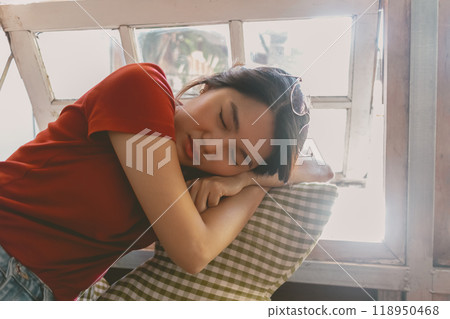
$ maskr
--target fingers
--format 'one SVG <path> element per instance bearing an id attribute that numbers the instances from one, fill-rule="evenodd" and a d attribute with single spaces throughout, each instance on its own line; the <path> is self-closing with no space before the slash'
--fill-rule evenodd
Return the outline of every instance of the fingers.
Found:
<path id="1" fill-rule="evenodd" d="M 189 190 L 192 199 L 197 209 L 200 213 L 205 211 L 207 208 L 219 205 L 220 201 L 223 196 L 232 196 L 238 193 L 247 185 L 241 176 L 225 177 L 213 176 L 194 180 L 196 181 L 188 181 L 186 185 L 191 186 Z"/>
<path id="2" fill-rule="evenodd" d="M 221 196 L 220 194 L 215 188 L 211 187 L 211 183 L 208 181 L 203 181 L 199 187 L 199 189 L 196 195 L 195 204 L 200 213 L 204 211 L 208 208 L 216 206 L 219 204 Z"/>
<path id="3" fill-rule="evenodd" d="M 205 196 L 205 190 L 200 187 L 199 191 L 197 192 L 196 197 L 194 202 L 199 212 L 201 213 L 207 209 L 207 193 Z"/>
<path id="4" fill-rule="evenodd" d="M 190 194 L 193 201 L 197 209 L 200 213 L 205 211 L 207 208 L 216 206 L 219 204 L 220 200 L 223 195 L 219 184 L 211 179 L 205 178 L 197 181 L 190 189 Z"/>
<path id="5" fill-rule="evenodd" d="M 194 184 L 190 187 L 189 191 L 193 202 L 199 212 L 201 213 L 206 210 L 207 206 L 207 202 L 205 198 L 204 191 L 204 181 L 201 179 Z"/>
<path id="6" fill-rule="evenodd" d="M 210 192 L 208 197 L 207 199 L 207 203 L 208 207 L 214 207 L 218 205 L 222 196 L 221 195 L 220 193 L 214 192 Z"/>

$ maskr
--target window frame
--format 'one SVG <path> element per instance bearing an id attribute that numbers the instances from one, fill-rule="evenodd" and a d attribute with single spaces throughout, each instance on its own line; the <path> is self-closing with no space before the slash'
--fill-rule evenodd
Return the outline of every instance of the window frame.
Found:
<path id="1" fill-rule="evenodd" d="M 117 11 L 124 11 L 123 15 L 116 15 L 101 9 L 106 1 L 83 1 L 84 9 L 101 22 L 104 29 L 118 29 L 121 37 L 126 63 L 133 63 L 138 59 L 133 28 L 229 23 L 232 61 L 245 62 L 243 26 L 243 22 L 255 21 L 296 19 L 335 15 L 351 16 L 358 20 L 357 14 L 366 10 L 373 0 L 358 1 L 354 0 L 341 1 L 338 6 L 334 0 L 321 0 L 314 3 L 285 0 L 280 3 L 268 3 L 264 10 L 252 10 L 257 1 L 248 1 L 239 4 L 240 10 L 232 10 L 232 4 L 227 1 L 218 1 L 212 4 L 205 0 L 201 0 L 203 12 L 218 12 L 213 16 L 187 10 L 193 14 L 173 15 L 171 11 L 165 13 L 164 5 L 157 13 L 146 17 L 133 15 L 134 11 L 125 10 L 132 4 L 120 5 L 120 1 L 115 0 Z M 44 129 L 49 122 L 55 120 L 62 108 L 76 100 L 55 99 L 44 65 L 35 36 L 37 32 L 70 30 L 99 29 L 99 25 L 94 21 L 87 19 L 86 13 L 73 7 L 73 3 L 60 2 L 30 4 L 26 6 L 7 6 L 7 10 L 2 10 L 10 16 L 20 17 L 21 24 L 16 23 L 20 19 L 7 19 L 3 29 L 10 34 L 12 49 L 20 65 L 19 69 L 29 93 L 39 127 Z M 362 142 L 351 138 L 353 131 L 360 129 L 355 123 L 368 120 L 368 111 L 371 101 L 371 80 L 374 76 L 375 67 L 367 67 L 367 61 L 375 61 L 376 31 L 378 5 L 372 5 L 371 9 L 352 28 L 354 32 L 350 76 L 349 92 L 347 97 L 312 97 L 315 108 L 322 109 L 338 108 L 347 110 L 346 147 L 349 152 Z M 335 259 L 342 262 L 364 261 L 370 264 L 374 260 L 387 260 L 392 264 L 402 263 L 391 252 L 390 248 L 384 243 L 375 244 L 321 240 L 321 246 L 333 253 Z M 328 255 L 316 249 L 309 259 L 328 262 L 332 260 Z M 283 5 L 294 8 L 281 14 L 280 9 Z M 53 12 L 59 12 L 58 19 L 49 19 Z M 178 12 L 186 13 L 187 8 L 179 8 Z M 165 5 L 173 5 L 174 1 L 165 1 Z M 344 163 L 344 170 L 347 165 L 350 155 Z M 113 7 L 110 0 L 107 7 Z M 152 5 L 140 3 L 143 7 Z M 182 7 L 185 3 L 176 3 Z M 362 83 L 366 83 L 365 87 L 361 88 Z M 214 8 L 205 9 L 209 6 Z"/>
<path id="2" fill-rule="evenodd" d="M 367 9 L 373 0 L 323 0 L 309 1 L 283 0 L 261 4 L 261 0 L 220 0 L 212 2 L 206 0 L 186 1 L 164 0 L 145 1 L 131 0 L 126 3 L 118 0 L 82 1 L 83 8 L 77 8 L 73 2 L 53 2 L 0 6 L 0 15 L 4 31 L 9 35 L 11 47 L 30 98 L 39 128 L 43 129 L 58 116 L 63 107 L 73 102 L 73 100 L 55 100 L 39 51 L 34 33 L 39 32 L 62 30 L 100 29 L 99 20 L 103 28 L 119 30 L 125 54 L 126 64 L 138 61 L 133 27 L 150 26 L 176 26 L 202 24 L 229 23 L 232 61 L 245 62 L 242 22 L 249 21 L 296 19 L 333 15 L 355 16 Z M 385 163 L 386 215 L 386 239 L 381 243 L 344 242 L 321 240 L 308 259 L 300 269 L 296 271 L 290 281 L 358 287 L 360 285 L 384 290 L 407 291 L 413 275 L 409 275 L 411 265 L 406 257 L 406 252 L 414 254 L 408 244 L 414 234 L 407 234 L 407 228 L 413 223 L 420 223 L 420 218 L 409 220 L 408 204 L 408 178 L 411 174 L 408 170 L 409 115 L 410 51 L 411 2 L 416 0 L 381 0 L 386 11 L 385 18 L 386 35 L 384 78 L 384 96 L 387 107 Z M 355 133 L 362 129 L 360 124 L 368 119 L 368 108 L 371 102 L 372 87 L 366 83 L 372 83 L 375 71 L 376 45 L 374 39 L 377 29 L 373 28 L 378 12 L 378 4 L 374 4 L 361 20 L 362 24 L 354 30 L 355 38 L 349 98 L 313 97 L 315 108 L 345 108 L 349 113 L 348 138 L 347 142 L 348 156 L 343 173 L 353 176 L 361 174 L 347 170 L 349 164 L 359 160 L 356 151 L 366 137 L 360 138 Z M 450 289 L 437 281 L 432 288 L 441 293 L 450 293 Z M 433 273 L 434 278 L 450 278 L 449 272 L 444 270 Z M 342 268 L 353 274 L 358 283 L 349 278 Z M 375 61 L 372 70 L 366 61 Z M 86 12 L 95 17 L 95 21 L 89 18 Z M 321 247 L 332 254 L 332 259 Z M 192 10 L 194 5 L 202 10 Z M 115 8 L 107 11 L 102 7 Z M 260 10 L 253 10 L 257 4 Z"/>

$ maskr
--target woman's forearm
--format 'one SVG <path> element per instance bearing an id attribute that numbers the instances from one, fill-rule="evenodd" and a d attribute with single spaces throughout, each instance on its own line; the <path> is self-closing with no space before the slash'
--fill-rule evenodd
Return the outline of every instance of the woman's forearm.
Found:
<path id="1" fill-rule="evenodd" d="M 205 259 L 203 263 L 199 263 L 199 271 L 216 256 L 221 251 L 229 245 L 240 232 L 252 216 L 255 211 L 264 197 L 268 189 L 263 189 L 258 186 L 248 186 L 236 195 L 222 199 L 219 205 L 208 209 L 200 215 L 205 223 L 205 238 L 203 250 Z"/>
<path id="2" fill-rule="evenodd" d="M 285 185 L 282 181 L 279 181 L 277 175 L 257 175 L 252 172 L 247 172 L 231 177 L 215 177 L 209 178 L 209 184 L 202 185 L 200 188 L 211 189 L 215 189 L 221 194 L 233 193 L 235 189 L 229 185 L 239 185 L 240 192 L 232 196 L 222 198 L 217 206 L 206 208 L 207 197 L 203 196 L 199 196 L 199 192 L 195 192 L 196 195 L 194 200 L 201 214 L 204 223 L 204 227 L 201 233 L 202 241 L 205 245 L 201 248 L 204 259 L 198 263 L 199 271 L 208 263 L 236 237 L 251 217 L 270 187 L 277 187 Z M 293 184 L 301 182 L 324 182 L 332 178 L 333 174 L 329 166 L 325 165 L 319 165 L 314 161 L 305 161 L 302 165 L 295 166 L 290 178 L 287 184 Z M 217 186 L 213 187 L 214 182 L 224 187 L 222 188 Z"/>

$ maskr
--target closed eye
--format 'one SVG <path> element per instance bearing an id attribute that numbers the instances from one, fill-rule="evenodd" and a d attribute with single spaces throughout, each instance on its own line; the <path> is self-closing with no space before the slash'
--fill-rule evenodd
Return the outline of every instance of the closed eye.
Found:
<path id="1" fill-rule="evenodd" d="M 227 129 L 227 127 L 224 121 L 223 116 L 223 111 L 221 108 L 221 111 L 219 115 L 221 121 L 224 128 Z"/>

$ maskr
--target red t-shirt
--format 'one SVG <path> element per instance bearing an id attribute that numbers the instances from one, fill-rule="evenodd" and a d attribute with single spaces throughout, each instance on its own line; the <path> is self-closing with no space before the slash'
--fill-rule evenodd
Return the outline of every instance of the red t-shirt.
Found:
<path id="1" fill-rule="evenodd" d="M 112 73 L 73 104 L 65 107 L 56 121 L 49 124 L 48 128 L 38 134 L 34 140 L 22 146 L 4 162 L 0 162 L 0 245 L 10 254 L 39 276 L 52 290 L 57 300 L 74 300 L 79 293 L 104 274 L 106 270 L 142 232 L 149 227 L 149 223 L 132 189 L 110 142 L 107 131 L 116 131 L 135 134 L 146 128 L 168 136 L 175 140 L 173 95 L 162 70 L 156 65 L 143 63 L 127 65 Z M 132 249 L 146 247 L 155 240 L 154 232 L 148 232 Z"/>

